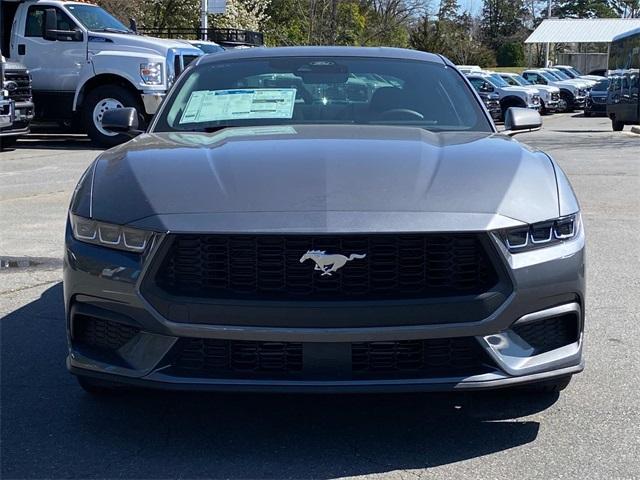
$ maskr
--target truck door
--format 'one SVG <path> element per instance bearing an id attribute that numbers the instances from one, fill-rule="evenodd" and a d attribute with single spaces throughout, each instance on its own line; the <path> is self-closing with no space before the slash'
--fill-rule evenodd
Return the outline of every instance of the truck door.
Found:
<path id="1" fill-rule="evenodd" d="M 31 5 L 23 18 L 24 24 L 19 28 L 16 37 L 18 61 L 26 65 L 31 72 L 34 95 L 42 94 L 49 95 L 55 94 L 58 98 L 71 96 L 68 109 L 71 108 L 72 99 L 78 83 L 80 70 L 86 61 L 86 39 L 80 27 L 72 18 L 59 8 L 46 5 Z M 57 30 L 77 33 L 75 35 L 59 33 L 56 40 L 44 40 L 45 13 L 46 9 L 56 9 Z"/>

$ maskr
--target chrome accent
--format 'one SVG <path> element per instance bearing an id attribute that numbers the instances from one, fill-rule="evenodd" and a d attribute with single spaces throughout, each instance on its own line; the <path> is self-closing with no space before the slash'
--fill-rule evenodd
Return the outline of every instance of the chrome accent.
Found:
<path id="1" fill-rule="evenodd" d="M 366 254 L 352 254 L 347 257 L 345 255 L 337 254 L 328 254 L 324 251 L 316 250 L 309 250 L 298 260 L 302 263 L 309 259 L 313 260 L 316 264 L 313 270 L 318 270 L 323 272 L 321 276 L 330 275 L 346 265 L 347 262 L 357 259 L 362 259 L 366 258 Z"/>

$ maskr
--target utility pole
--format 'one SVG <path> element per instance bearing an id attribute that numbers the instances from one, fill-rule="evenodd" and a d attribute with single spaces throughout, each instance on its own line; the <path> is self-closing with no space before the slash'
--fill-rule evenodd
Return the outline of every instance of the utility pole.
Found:
<path id="1" fill-rule="evenodd" d="M 200 24 L 202 35 L 202 40 L 208 40 L 208 21 L 207 4 L 207 0 L 201 0 L 201 20 Z"/>
<path id="2" fill-rule="evenodd" d="M 546 44 L 545 63 L 544 67 L 548 67 L 549 65 L 550 44 L 548 41 Z M 547 19 L 548 21 L 551 17 L 551 0 L 548 0 L 547 15 Z"/>

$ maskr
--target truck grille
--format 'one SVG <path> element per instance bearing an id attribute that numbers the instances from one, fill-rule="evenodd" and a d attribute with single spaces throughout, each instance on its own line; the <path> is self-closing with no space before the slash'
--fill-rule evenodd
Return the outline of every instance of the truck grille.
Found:
<path id="1" fill-rule="evenodd" d="M 324 358 L 314 355 L 315 344 L 300 342 L 246 341 L 215 339 L 180 338 L 164 360 L 163 373 L 176 376 L 198 378 L 322 379 L 328 380 L 347 379 L 363 380 L 370 379 L 460 377 L 484 373 L 494 370 L 495 366 L 473 337 L 438 339 L 323 344 L 331 354 Z"/>
<path id="2" fill-rule="evenodd" d="M 18 86 L 14 89 L 7 89 L 8 91 L 9 98 L 14 100 L 16 102 L 20 102 L 31 101 L 32 94 L 31 85 L 31 79 L 29 74 L 25 71 L 5 71 L 5 82 L 14 82 Z"/>
<path id="3" fill-rule="evenodd" d="M 497 283 L 498 276 L 478 234 L 336 235 L 184 235 L 170 236 L 170 243 L 155 275 L 155 283 L 164 292 L 176 296 L 226 299 L 298 299 L 302 300 L 391 299 L 418 298 L 479 294 L 486 291 Z M 307 251 L 324 251 L 328 254 L 340 254 L 350 257 L 352 253 L 367 256 L 349 261 L 339 270 L 323 275 L 312 259 L 300 261 Z"/>

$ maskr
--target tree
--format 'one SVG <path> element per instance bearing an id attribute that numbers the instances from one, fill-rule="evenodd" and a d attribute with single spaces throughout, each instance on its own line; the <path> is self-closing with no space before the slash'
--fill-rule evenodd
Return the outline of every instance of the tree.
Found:
<path id="1" fill-rule="evenodd" d="M 552 8 L 552 16 L 556 16 L 562 18 L 614 18 L 619 16 L 610 0 L 566 0 L 564 1 L 555 2 Z"/>
<path id="2" fill-rule="evenodd" d="M 523 40 L 528 31 L 523 21 L 530 16 L 523 0 L 485 0 L 482 15 L 481 27 L 483 36 L 484 43 L 495 51 L 503 44 L 510 41 Z"/>
<path id="3" fill-rule="evenodd" d="M 509 42 L 511 43 L 506 43 L 500 46 L 497 52 L 497 66 L 519 66 L 523 65 L 525 61 L 523 44 L 520 42 Z"/>
<path id="4" fill-rule="evenodd" d="M 212 23 L 215 27 L 224 28 L 232 28 L 255 31 L 261 31 L 269 19 L 269 7 L 272 0 L 227 0 L 226 5 L 226 12 L 223 14 L 213 15 Z"/>

